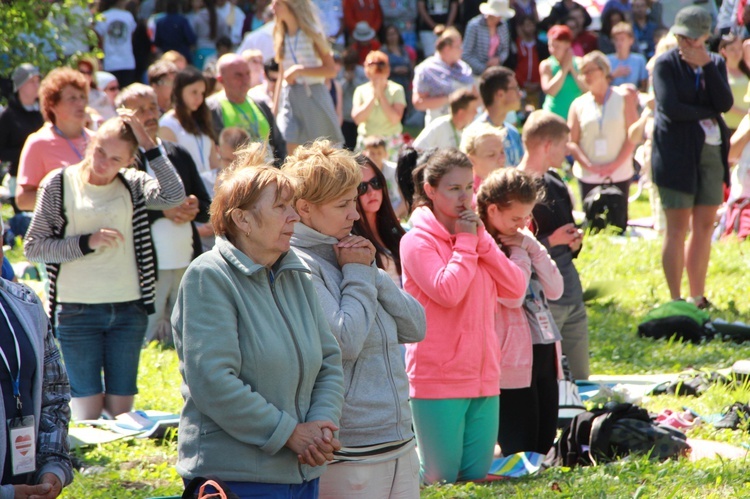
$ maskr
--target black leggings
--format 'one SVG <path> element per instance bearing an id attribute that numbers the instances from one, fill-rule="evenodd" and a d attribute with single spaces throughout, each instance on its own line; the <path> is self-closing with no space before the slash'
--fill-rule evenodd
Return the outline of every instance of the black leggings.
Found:
<path id="1" fill-rule="evenodd" d="M 500 396 L 500 411 L 498 441 L 504 456 L 520 452 L 528 451 L 546 454 L 553 444 L 556 433 L 559 401 L 557 373 L 557 358 L 555 344 L 533 344 L 533 356 L 531 387 L 520 389 L 502 389 Z"/>

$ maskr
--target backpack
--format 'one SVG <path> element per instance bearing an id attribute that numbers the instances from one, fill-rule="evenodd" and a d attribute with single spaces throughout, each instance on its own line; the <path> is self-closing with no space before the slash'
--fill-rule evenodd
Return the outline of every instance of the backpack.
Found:
<path id="1" fill-rule="evenodd" d="M 625 199 L 622 190 L 613 184 L 611 178 L 607 178 L 602 185 L 595 186 L 586 196 L 583 201 L 583 208 L 586 220 L 585 225 L 590 233 L 594 234 L 599 232 L 610 225 L 614 225 L 613 213 L 619 212 L 624 209 L 623 203 Z"/>
<path id="2" fill-rule="evenodd" d="M 699 343 L 704 339 L 713 337 L 713 332 L 705 326 L 710 320 L 709 314 L 691 303 L 684 301 L 670 301 L 652 309 L 645 315 L 644 320 L 638 327 L 638 335 L 642 337 L 657 338 L 669 338 L 673 336 L 695 343 Z"/>
<path id="3" fill-rule="evenodd" d="M 725 238 L 735 233 L 740 241 L 744 241 L 750 234 L 750 197 L 737 200 L 729 206 L 726 213 L 725 226 L 725 230 L 721 237 Z"/>
<path id="4" fill-rule="evenodd" d="M 545 458 L 544 467 L 559 466 L 569 467 L 595 465 L 601 463 L 613 461 L 630 454 L 648 454 L 650 458 L 661 460 L 685 454 L 690 448 L 683 433 L 669 427 L 656 425 L 645 409 L 628 403 L 609 403 L 602 409 L 597 409 L 579 414 L 563 432 Z"/>

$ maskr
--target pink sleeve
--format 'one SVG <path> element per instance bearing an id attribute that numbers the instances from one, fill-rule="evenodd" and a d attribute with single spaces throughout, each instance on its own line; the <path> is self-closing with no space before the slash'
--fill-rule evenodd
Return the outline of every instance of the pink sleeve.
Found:
<path id="1" fill-rule="evenodd" d="M 529 252 L 532 266 L 538 277 L 548 300 L 556 300 L 560 298 L 564 291 L 564 283 L 563 278 L 556 265 L 543 245 L 534 238 Z"/>
<path id="2" fill-rule="evenodd" d="M 38 187 L 46 173 L 43 166 L 44 162 L 44 149 L 43 144 L 37 142 L 34 138 L 30 138 L 25 144 L 21 153 L 17 177 L 17 184 L 19 187 L 24 186 L 29 186 Z"/>
<path id="3" fill-rule="evenodd" d="M 484 228 L 480 228 L 478 235 L 480 242 L 478 246 L 479 257 L 497 285 L 497 298 L 502 298 L 519 299 L 525 296 L 527 285 L 527 281 L 522 270 L 507 258 Z"/>
<path id="4" fill-rule="evenodd" d="M 509 261 L 521 270 L 523 275 L 525 284 L 527 289 L 531 275 L 532 269 L 531 260 L 527 252 L 520 247 L 511 245 Z M 498 298 L 498 301 L 504 306 L 508 308 L 520 308 L 523 304 L 526 296 L 526 292 L 524 292 L 523 296 L 511 298 Z"/>
<path id="5" fill-rule="evenodd" d="M 401 257 L 402 265 L 419 289 L 435 302 L 444 307 L 452 307 L 457 305 L 464 297 L 473 280 L 476 271 L 478 259 L 476 251 L 477 237 L 472 234 L 462 233 L 457 234 L 450 259 L 446 263 L 440 254 L 438 246 L 441 242 L 437 241 L 422 233 L 418 233 L 413 229 L 402 240 Z"/>

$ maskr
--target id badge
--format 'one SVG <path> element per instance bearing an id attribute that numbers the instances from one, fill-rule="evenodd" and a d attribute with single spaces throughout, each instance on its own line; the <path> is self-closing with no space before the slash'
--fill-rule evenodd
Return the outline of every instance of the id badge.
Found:
<path id="1" fill-rule="evenodd" d="M 555 338 L 555 335 L 552 327 L 550 314 L 542 306 L 541 310 L 535 314 L 538 323 L 543 337 L 548 340 L 551 340 Z"/>
<path id="2" fill-rule="evenodd" d="M 594 155 L 597 157 L 604 157 L 607 152 L 607 140 L 604 138 L 597 138 L 594 143 Z"/>
<path id="3" fill-rule="evenodd" d="M 11 458 L 12 472 L 14 476 L 34 472 L 36 463 L 35 454 L 36 449 L 35 426 L 35 420 L 33 415 L 20 417 L 7 420 L 7 424 L 9 432 L 9 439 L 11 451 Z"/>

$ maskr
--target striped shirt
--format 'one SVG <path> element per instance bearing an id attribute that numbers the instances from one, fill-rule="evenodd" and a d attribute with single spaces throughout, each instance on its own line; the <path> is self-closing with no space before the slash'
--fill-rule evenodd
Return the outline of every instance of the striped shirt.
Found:
<path id="1" fill-rule="evenodd" d="M 490 39 L 491 39 L 489 29 L 485 18 L 482 14 L 470 20 L 467 25 L 463 45 L 463 60 L 471 66 L 472 70 L 475 75 L 481 75 L 483 71 L 487 68 L 487 63 L 489 59 Z M 514 47 L 511 43 L 508 25 L 507 21 L 501 21 L 496 28 L 496 33 L 499 38 L 499 44 L 493 55 L 499 59 L 501 65 L 505 63 Z"/>
<path id="2" fill-rule="evenodd" d="M 185 200 L 185 194 L 182 182 L 169 161 L 157 147 L 146 152 L 149 163 L 157 178 L 150 177 L 147 173 L 131 168 L 121 169 L 116 176 L 129 190 L 133 206 L 133 239 L 143 303 L 149 314 L 154 312 L 154 287 L 156 276 L 153 245 L 146 209 L 168 209 L 179 205 Z M 63 197 L 63 169 L 52 171 L 46 178 L 39 189 L 33 218 L 25 239 L 25 255 L 31 261 L 45 263 L 50 280 L 49 293 L 49 311 L 51 316 L 55 309 L 57 293 L 56 284 L 61 264 L 81 257 L 93 251 L 88 244 L 90 235 L 64 236 L 67 223 Z"/>
<path id="3" fill-rule="evenodd" d="M 284 40 L 284 55 L 283 66 L 285 70 L 296 64 L 300 64 L 306 68 L 322 66 L 322 62 L 317 52 L 313 41 L 302 29 L 298 29 L 295 35 L 286 34 Z M 297 83 L 307 83 L 308 85 L 321 84 L 325 81 L 325 77 L 315 77 L 307 76 L 296 78 Z"/>

